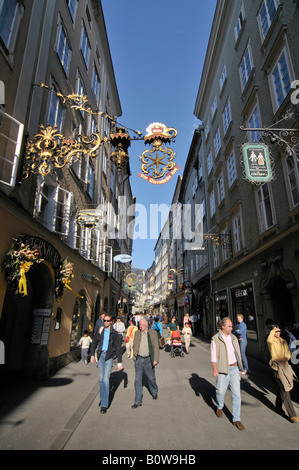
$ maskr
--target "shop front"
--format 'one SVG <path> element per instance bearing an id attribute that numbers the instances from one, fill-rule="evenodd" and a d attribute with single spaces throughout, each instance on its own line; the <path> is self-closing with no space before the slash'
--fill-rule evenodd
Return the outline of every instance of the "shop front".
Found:
<path id="1" fill-rule="evenodd" d="M 237 322 L 237 315 L 239 314 L 243 315 L 245 324 L 247 325 L 247 329 L 248 349 L 250 352 L 250 340 L 256 343 L 258 339 L 257 330 L 256 312 L 254 296 L 254 287 L 252 283 L 248 282 L 231 288 L 232 314 L 232 318 L 234 326 Z"/>
<path id="2" fill-rule="evenodd" d="M 216 326 L 218 330 L 220 327 L 220 321 L 225 317 L 229 316 L 228 313 L 228 298 L 227 291 L 226 289 L 222 291 L 220 291 L 215 293 L 215 298 L 214 296 L 215 302 Z"/>

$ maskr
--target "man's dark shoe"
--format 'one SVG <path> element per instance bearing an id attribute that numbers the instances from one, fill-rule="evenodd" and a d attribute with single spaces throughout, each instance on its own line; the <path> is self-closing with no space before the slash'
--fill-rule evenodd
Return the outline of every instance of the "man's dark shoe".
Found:
<path id="1" fill-rule="evenodd" d="M 130 407 L 133 409 L 135 409 L 143 405 L 139 404 L 141 405 L 135 404 L 134 404 Z"/>
<path id="2" fill-rule="evenodd" d="M 107 408 L 103 407 L 101 407 L 101 411 L 100 409 L 101 414 L 105 414 L 107 412 Z"/>
<path id="3" fill-rule="evenodd" d="M 155 400 L 157 400 L 158 396 L 159 395 L 156 395 L 151 397 Z"/>

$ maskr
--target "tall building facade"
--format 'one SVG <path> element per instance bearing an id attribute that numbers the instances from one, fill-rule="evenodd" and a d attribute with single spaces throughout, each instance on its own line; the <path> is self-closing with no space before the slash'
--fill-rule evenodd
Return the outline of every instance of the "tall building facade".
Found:
<path id="1" fill-rule="evenodd" d="M 299 6 L 297 1 L 236 0 L 232 1 L 218 1 L 194 112 L 204 125 L 203 150 L 206 178 L 206 214 L 211 243 L 211 275 L 214 310 L 213 322 L 216 328 L 218 319 L 228 314 L 235 321 L 237 313 L 242 313 L 248 328 L 248 352 L 260 357 L 264 355 L 265 321 L 270 318 L 281 324 L 299 322 L 299 301 L 298 288 L 299 274 L 298 263 L 299 215 L 299 170 L 298 155 L 289 133 L 283 141 L 272 135 L 265 136 L 261 129 L 265 127 L 294 129 L 294 136 L 298 135 L 298 115 L 294 101 L 294 82 L 299 76 L 299 50 L 298 46 Z M 242 146 L 247 143 L 264 143 L 268 145 L 274 178 L 266 182 L 250 182 L 246 176 Z"/>
<path id="2" fill-rule="evenodd" d="M 119 264 L 112 259 L 119 253 L 131 254 L 132 239 L 126 231 L 121 231 L 122 219 L 120 204 L 125 211 L 134 201 L 129 181 L 130 169 L 128 163 L 118 170 L 111 161 L 111 134 L 117 133 L 116 121 L 122 112 L 110 52 L 101 2 L 94 0 L 79 1 L 25 0 L 4 0 L 0 5 L 0 76 L 4 97 L 1 101 L 0 174 L 0 219 L 5 221 L 1 234 L 0 253 L 2 259 L 9 252 L 8 269 L 1 271 L 0 314 L 0 340 L 5 344 L 5 370 L 22 370 L 28 374 L 47 375 L 71 359 L 78 351 L 76 347 L 84 329 L 92 329 L 102 309 L 114 315 L 128 308 L 129 302 Z M 29 171 L 24 174 L 28 153 L 26 146 L 39 136 L 40 143 L 36 151 L 47 150 L 53 134 L 44 136 L 49 125 L 51 131 L 61 134 L 58 161 L 63 153 L 63 146 L 73 142 L 79 143 L 93 135 L 100 136 L 101 145 L 93 153 L 74 151 L 70 163 L 47 173 Z M 18 259 L 23 247 L 32 252 L 37 249 L 41 260 L 35 260 L 21 277 Z M 10 275 L 13 267 L 20 282 L 19 286 Z M 64 268 L 71 270 L 70 278 L 65 277 Z"/>

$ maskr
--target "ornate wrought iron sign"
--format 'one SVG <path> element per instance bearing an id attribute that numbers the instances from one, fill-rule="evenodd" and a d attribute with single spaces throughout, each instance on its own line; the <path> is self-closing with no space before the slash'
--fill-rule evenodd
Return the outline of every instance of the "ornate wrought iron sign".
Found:
<path id="1" fill-rule="evenodd" d="M 129 129 L 137 135 L 132 139 L 128 133 L 129 128 L 116 122 L 116 117 L 112 117 L 102 111 L 93 111 L 89 105 L 86 97 L 75 93 L 65 95 L 42 83 L 40 86 L 47 89 L 56 94 L 63 104 L 68 104 L 72 109 L 92 115 L 96 115 L 110 120 L 113 129 L 116 125 L 120 126 L 107 137 L 102 138 L 97 130 L 89 136 L 80 135 L 75 138 L 67 138 L 61 134 L 57 127 L 45 126 L 41 125 L 38 133 L 26 145 L 26 152 L 22 178 L 27 179 L 31 173 L 46 176 L 56 169 L 60 169 L 78 159 L 83 155 L 87 155 L 91 157 L 97 157 L 99 148 L 103 142 L 110 142 L 114 149 L 109 159 L 116 165 L 119 174 L 129 159 L 127 150 L 132 140 L 144 140 L 145 144 L 150 144 L 151 148 L 143 152 L 140 158 L 142 162 L 141 168 L 142 172 L 139 176 L 154 184 L 163 184 L 170 180 L 180 167 L 175 165 L 174 159 L 175 154 L 171 148 L 166 148 L 164 144 L 168 143 L 176 137 L 177 129 L 167 127 L 160 123 L 151 123 L 146 130 L 147 134 L 143 137 L 138 130 Z"/>
<path id="2" fill-rule="evenodd" d="M 163 184 L 169 181 L 180 167 L 175 165 L 174 159 L 175 154 L 171 148 L 166 148 L 164 144 L 174 140 L 177 135 L 177 130 L 173 128 L 167 128 L 164 124 L 156 122 L 149 125 L 146 131 L 147 133 L 144 138 L 146 144 L 150 144 L 151 148 L 143 152 L 140 158 L 142 162 L 141 169 L 143 173 L 138 173 L 138 176 L 153 184 Z"/>
<path id="3" fill-rule="evenodd" d="M 263 183 L 271 181 L 273 178 L 272 170 L 271 166 L 269 149 L 267 145 L 263 144 L 246 143 L 242 147 L 243 163 L 244 163 L 246 179 L 254 183 Z"/>
<path id="4" fill-rule="evenodd" d="M 77 139 L 66 139 L 59 131 L 57 127 L 53 128 L 49 125 L 45 127 L 41 124 L 39 133 L 35 135 L 33 139 L 26 144 L 26 153 L 23 171 L 23 179 L 28 178 L 31 173 L 42 175 L 44 177 L 51 173 L 54 169 L 58 169 L 62 168 L 69 163 L 78 159 L 81 154 L 87 154 L 93 158 L 97 156 L 97 151 L 102 143 L 102 139 L 100 135 L 96 133 L 87 136 L 79 135 Z"/>

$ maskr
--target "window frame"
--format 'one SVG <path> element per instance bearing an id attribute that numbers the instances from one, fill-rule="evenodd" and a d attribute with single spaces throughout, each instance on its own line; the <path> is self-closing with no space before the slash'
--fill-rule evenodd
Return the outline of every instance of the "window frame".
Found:
<path id="1" fill-rule="evenodd" d="M 55 48 L 55 51 L 59 59 L 61 65 L 66 75 L 68 77 L 70 65 L 72 52 L 69 39 L 68 37 L 67 30 L 64 25 L 61 16 L 59 15 L 57 32 L 57 36 Z M 61 43 L 62 43 L 63 43 L 63 47 L 62 54 L 60 54 L 61 48 Z M 62 42 L 61 41 L 62 37 L 62 33 L 64 36 Z"/>
<path id="2" fill-rule="evenodd" d="M 91 48 L 90 43 L 87 32 L 84 22 L 82 22 L 80 48 L 85 66 L 88 71 L 91 52 Z"/>
<path id="3" fill-rule="evenodd" d="M 275 114 L 282 105 L 289 94 L 291 90 L 291 84 L 294 79 L 294 73 L 292 64 L 287 43 L 285 42 L 277 54 L 273 62 L 273 66 L 269 68 L 268 75 L 270 91 L 272 102 L 273 110 Z M 277 92 L 277 87 L 275 86 L 273 74 L 274 69 L 277 67 L 283 54 L 285 57 L 285 63 L 287 67 L 288 76 L 288 80 L 290 85 L 289 90 L 282 93 L 283 98 L 280 102 Z M 279 76 L 281 79 L 281 70 L 279 70 Z M 285 90 L 285 86 L 281 88 Z"/>
<path id="4" fill-rule="evenodd" d="M 250 43 L 247 43 L 246 47 L 242 56 L 239 67 L 238 66 L 241 86 L 242 92 L 246 89 L 247 86 L 254 68 L 252 53 Z M 246 81 L 244 82 L 242 77 L 246 77 Z M 250 66 L 250 70 L 247 65 L 249 62 Z M 244 64 L 244 69 L 243 67 Z"/>
<path id="5" fill-rule="evenodd" d="M 273 195 L 271 185 L 267 183 L 261 185 L 256 189 L 255 194 L 257 214 L 259 229 L 260 234 L 262 234 L 268 230 L 276 224 L 276 219 L 274 203 Z M 270 208 L 271 214 L 271 222 L 269 221 L 267 207 Z M 267 187 L 267 194 L 265 198 L 265 190 Z"/>
<path id="6" fill-rule="evenodd" d="M 279 4 L 278 0 L 272 0 L 276 7 L 276 8 L 275 12 L 271 20 L 271 18 L 269 12 L 268 4 L 268 0 L 263 0 L 257 14 L 257 19 L 260 33 L 262 42 L 264 42 L 274 21 L 277 14 L 279 8 Z M 261 12 L 264 7 L 265 9 L 267 25 L 267 29 L 262 26 L 266 23 L 262 22 L 261 13 Z"/>

